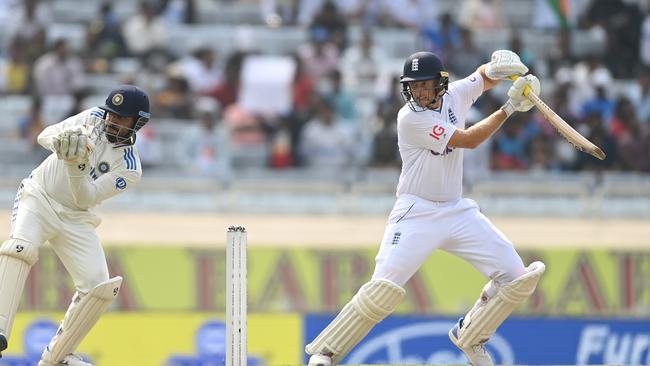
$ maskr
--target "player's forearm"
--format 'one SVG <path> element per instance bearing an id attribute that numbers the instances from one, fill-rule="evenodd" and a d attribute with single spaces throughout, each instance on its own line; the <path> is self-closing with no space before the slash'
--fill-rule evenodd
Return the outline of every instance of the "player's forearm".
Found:
<path id="1" fill-rule="evenodd" d="M 37 138 L 37 142 L 44 148 L 51 151 L 54 151 L 53 141 L 55 136 L 60 133 L 60 129 L 55 125 L 53 125 L 46 128 L 39 134 Z"/>
<path id="2" fill-rule="evenodd" d="M 485 64 L 480 66 L 477 70 L 478 72 L 481 76 L 483 78 L 484 86 L 483 90 L 485 91 L 489 90 L 493 88 L 497 85 L 499 84 L 500 80 L 494 80 L 488 77 L 486 73 L 486 69 L 488 64 Z"/>
<path id="3" fill-rule="evenodd" d="M 68 165 L 68 181 L 75 203 L 82 208 L 88 208 L 94 205 L 97 200 L 97 189 L 90 179 L 88 175 L 83 172 L 85 171 L 80 169 L 75 165 Z"/>
<path id="4" fill-rule="evenodd" d="M 490 137 L 500 128 L 507 118 L 506 114 L 503 110 L 499 109 L 486 118 L 480 121 L 466 130 L 457 130 L 449 141 L 451 147 L 469 148 L 474 149 Z"/>

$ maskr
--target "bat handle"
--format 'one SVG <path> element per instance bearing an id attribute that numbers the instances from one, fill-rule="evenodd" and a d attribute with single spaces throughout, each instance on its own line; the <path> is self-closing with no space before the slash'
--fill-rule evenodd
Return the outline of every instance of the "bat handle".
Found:
<path id="1" fill-rule="evenodd" d="M 532 90 L 530 86 L 528 85 L 526 85 L 523 92 L 524 96 L 528 96 L 528 95 Z M 513 75 L 508 78 L 514 81 L 516 80 L 521 76 L 517 75 Z"/>

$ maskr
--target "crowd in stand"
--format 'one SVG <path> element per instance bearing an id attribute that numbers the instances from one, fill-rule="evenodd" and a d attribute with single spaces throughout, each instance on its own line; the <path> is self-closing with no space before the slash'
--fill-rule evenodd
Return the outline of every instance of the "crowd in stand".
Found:
<path id="1" fill-rule="evenodd" d="M 650 172 L 650 16 L 648 4 L 638 1 L 606 0 L 573 0 L 571 13 L 552 6 L 563 2 L 539 0 L 529 2 L 535 9 L 535 19 L 524 22 L 555 36 L 557 46 L 540 57 L 528 47 L 507 18 L 502 0 L 462 0 L 456 14 L 438 13 L 435 0 L 263 0 L 260 6 L 260 20 L 270 27 L 291 26 L 307 34 L 308 41 L 286 56 L 294 66 L 289 88 L 290 108 L 272 113 L 252 112 L 242 100 L 242 75 L 247 60 L 263 54 L 248 42 L 242 42 L 238 49 L 223 55 L 218 45 L 204 44 L 179 57 L 167 41 L 168 24 L 193 24 L 200 21 L 200 8 L 206 2 L 217 2 L 222 6 L 234 6 L 235 1 L 199 0 L 164 0 L 140 2 L 135 13 L 119 17 L 110 2 L 98 3 L 96 17 L 87 21 L 84 47 L 72 51 L 66 39 L 47 36 L 53 21 L 47 0 L 5 0 L 0 7 L 0 17 L 7 40 L 0 54 L 0 92 L 4 95 L 20 94 L 33 96 L 32 109 L 16 123 L 21 137 L 30 145 L 46 123 L 39 113 L 42 98 L 52 95 L 71 95 L 76 102 L 67 115 L 81 111 L 85 98 L 97 92 L 88 87 L 87 78 L 92 75 L 118 73 L 118 61 L 137 60 L 138 69 L 123 73 L 115 83 L 135 82 L 150 92 L 154 119 L 175 119 L 199 129 L 195 143 L 189 142 L 197 172 L 213 173 L 223 139 L 205 139 L 213 135 L 225 136 L 230 150 L 243 153 L 255 151 L 245 163 L 278 168 L 301 166 L 340 168 L 355 166 L 399 166 L 395 124 L 397 111 L 403 105 L 398 80 L 401 59 L 409 55 L 389 55 L 375 44 L 374 29 L 405 28 L 418 37 L 420 47 L 440 54 L 454 78 L 465 77 L 490 57 L 473 39 L 482 30 L 510 29 L 511 39 L 504 47 L 517 52 L 542 81 L 543 98 L 559 114 L 607 153 L 608 157 L 603 163 L 568 146 L 537 111 L 515 114 L 481 151 L 467 154 L 476 170 L 609 170 Z M 140 138 L 144 163 L 159 165 L 162 146 L 156 146 L 156 123 L 150 123 Z M 470 124 L 498 109 L 506 95 L 498 89 L 481 97 L 470 115 Z M 604 47 L 581 55 L 574 50 L 574 30 L 587 31 L 602 39 Z M 349 33 L 352 26 L 362 27 L 361 36 L 352 41 Z"/>

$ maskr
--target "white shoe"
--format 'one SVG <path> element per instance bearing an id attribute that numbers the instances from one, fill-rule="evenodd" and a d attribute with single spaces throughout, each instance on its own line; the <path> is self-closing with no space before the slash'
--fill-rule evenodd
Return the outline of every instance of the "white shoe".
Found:
<path id="1" fill-rule="evenodd" d="M 82 357 L 74 354 L 70 354 L 57 363 L 52 362 L 43 360 L 39 361 L 38 366 L 55 366 L 59 365 L 78 366 L 93 366 L 92 364 L 84 361 Z"/>
<path id="2" fill-rule="evenodd" d="M 493 360 L 490 355 L 485 348 L 483 343 L 473 345 L 467 348 L 461 348 L 458 343 L 458 333 L 460 325 L 461 319 L 449 332 L 449 337 L 452 342 L 465 354 L 469 361 L 471 365 L 476 366 L 494 366 Z"/>
<path id="3" fill-rule="evenodd" d="M 309 361 L 308 366 L 332 366 L 332 361 L 331 357 L 326 355 L 320 354 L 315 354 L 310 357 Z"/>

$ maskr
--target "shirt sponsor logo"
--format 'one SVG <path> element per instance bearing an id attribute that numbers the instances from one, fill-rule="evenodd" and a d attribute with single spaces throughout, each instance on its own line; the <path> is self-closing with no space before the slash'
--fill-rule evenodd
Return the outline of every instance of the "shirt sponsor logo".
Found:
<path id="1" fill-rule="evenodd" d="M 474 76 L 473 76 L 468 79 L 472 82 L 476 82 L 477 78 Z"/>
<path id="2" fill-rule="evenodd" d="M 122 190 L 126 188 L 127 184 L 124 178 L 120 177 L 118 177 L 115 184 L 116 188 L 120 189 Z"/>
<path id="3" fill-rule="evenodd" d="M 436 140 L 440 140 L 440 137 L 444 134 L 445 130 L 444 127 L 438 125 L 434 125 L 429 135 L 430 136 Z"/>

